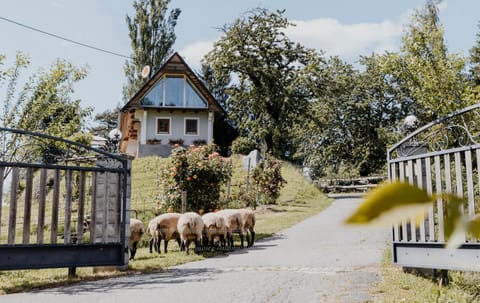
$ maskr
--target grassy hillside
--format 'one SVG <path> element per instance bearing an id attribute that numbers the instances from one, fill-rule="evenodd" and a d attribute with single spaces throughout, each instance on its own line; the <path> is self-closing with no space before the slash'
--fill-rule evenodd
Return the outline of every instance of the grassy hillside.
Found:
<path id="1" fill-rule="evenodd" d="M 271 234 L 279 230 L 290 226 L 320 211 L 329 205 L 329 199 L 312 184 L 306 181 L 300 170 L 289 163 L 285 162 L 282 165 L 282 176 L 287 180 L 287 184 L 282 188 L 280 197 L 277 205 L 259 205 L 257 212 L 259 219 L 257 228 L 261 229 L 260 233 Z M 168 160 L 155 157 L 140 158 L 133 162 L 132 181 L 132 200 L 131 204 L 132 214 L 146 223 L 161 212 L 157 203 L 159 191 L 157 187 L 158 173 L 166 164 Z M 224 208 L 239 208 L 247 206 L 239 199 L 240 193 L 245 191 L 247 187 L 247 173 L 242 164 L 242 156 L 236 155 L 231 157 L 233 168 L 231 182 L 224 186 L 221 198 Z M 269 227 L 262 231 L 264 218 L 268 218 Z"/>

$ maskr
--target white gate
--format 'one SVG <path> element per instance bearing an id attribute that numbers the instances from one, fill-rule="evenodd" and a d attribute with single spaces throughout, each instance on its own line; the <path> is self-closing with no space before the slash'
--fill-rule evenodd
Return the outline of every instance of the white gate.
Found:
<path id="1" fill-rule="evenodd" d="M 388 150 L 388 172 L 390 181 L 405 181 L 427 190 L 431 194 L 436 194 L 440 197 L 442 193 L 452 193 L 466 198 L 466 202 L 462 209 L 464 213 L 472 216 L 480 212 L 480 103 L 448 115 L 418 129 L 406 137 Z M 393 227 L 393 261 L 397 266 L 439 269 L 470 270 L 480 271 L 480 241 L 466 234 L 464 244 L 458 249 L 445 249 L 444 221 L 446 215 L 445 201 L 439 197 L 428 211 L 420 226 L 416 227 L 413 219 L 407 219 Z"/>

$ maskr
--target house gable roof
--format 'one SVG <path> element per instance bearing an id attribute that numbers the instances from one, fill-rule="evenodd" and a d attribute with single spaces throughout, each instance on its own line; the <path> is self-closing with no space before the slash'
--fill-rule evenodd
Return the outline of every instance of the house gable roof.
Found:
<path id="1" fill-rule="evenodd" d="M 178 75 L 185 75 L 190 81 L 194 87 L 198 90 L 208 103 L 208 108 L 216 112 L 224 113 L 224 111 L 217 101 L 212 95 L 202 82 L 186 63 L 182 57 L 176 51 L 164 64 L 137 92 L 125 105 L 121 110 L 122 111 L 132 108 L 140 108 L 145 107 L 140 104 L 141 99 L 149 92 L 151 88 L 157 84 L 166 74 L 171 75 L 177 74 Z"/>

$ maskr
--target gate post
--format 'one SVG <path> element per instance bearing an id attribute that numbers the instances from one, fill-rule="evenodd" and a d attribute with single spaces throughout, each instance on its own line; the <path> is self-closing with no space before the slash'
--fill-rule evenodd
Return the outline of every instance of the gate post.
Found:
<path id="1" fill-rule="evenodd" d="M 126 269 L 129 258 L 130 220 L 131 186 L 131 177 L 132 157 L 124 157 L 123 168 L 123 173 L 107 172 L 101 172 L 97 174 L 95 185 L 95 205 L 94 214 L 95 220 L 93 228 L 95 229 L 93 243 L 103 243 L 120 242 L 122 245 L 122 265 L 119 269 Z M 99 160 L 97 165 L 109 166 L 108 160 Z"/>

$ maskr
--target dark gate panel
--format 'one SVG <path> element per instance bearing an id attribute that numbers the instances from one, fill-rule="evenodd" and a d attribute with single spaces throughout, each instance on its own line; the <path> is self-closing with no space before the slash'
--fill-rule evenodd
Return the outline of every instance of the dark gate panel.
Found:
<path id="1" fill-rule="evenodd" d="M 131 160 L 126 158 L 74 142 L 46 135 L 11 129 L 0 128 L 0 139 L 2 150 L 0 157 L 0 223 L 0 269 L 13 269 L 115 265 L 126 265 L 128 261 L 128 236 L 126 226 L 130 226 L 127 212 L 130 202 L 130 170 Z"/>

